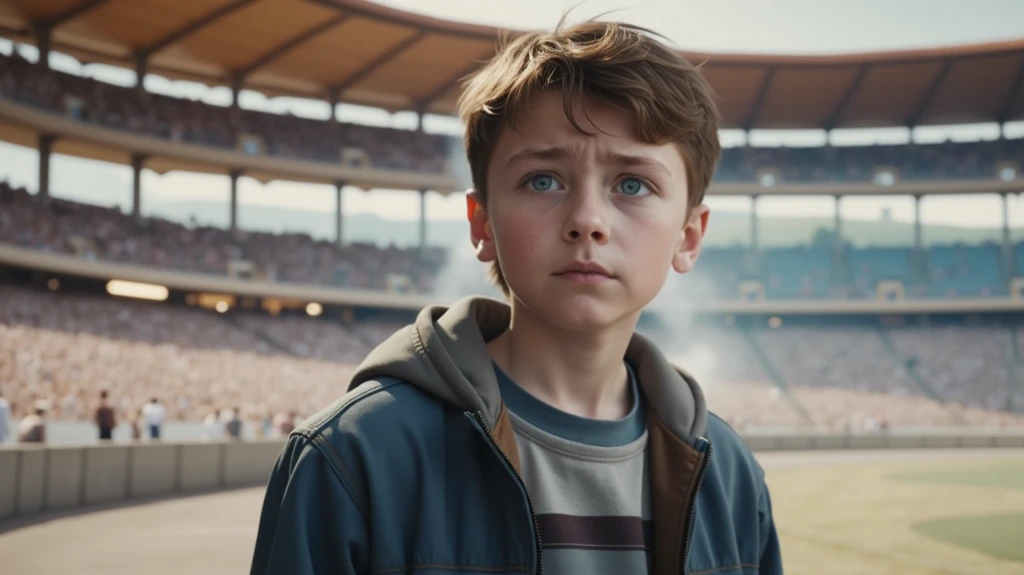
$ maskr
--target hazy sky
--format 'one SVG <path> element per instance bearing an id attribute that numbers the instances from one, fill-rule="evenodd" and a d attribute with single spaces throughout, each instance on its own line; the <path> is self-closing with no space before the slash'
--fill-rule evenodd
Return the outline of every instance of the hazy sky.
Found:
<path id="1" fill-rule="evenodd" d="M 382 4 L 441 17 L 518 28 L 551 27 L 566 9 L 574 7 L 573 18 L 587 17 L 614 10 L 612 17 L 656 29 L 682 48 L 712 52 L 827 53 L 876 51 L 1007 40 L 1024 36 L 1024 0 L 980 0 L 971 3 L 948 0 L 857 1 L 815 0 L 592 0 L 585 2 L 558 0 L 382 0 Z M 110 205 L 129 206 L 131 179 L 129 168 L 56 155 L 52 162 L 51 189 L 55 195 Z M 174 173 L 162 176 L 145 171 L 142 184 L 149 206 L 177 199 L 211 199 L 227 202 L 227 177 Z M 266 185 L 242 178 L 239 203 L 333 210 L 334 196 L 332 187 L 279 182 Z M 1002 221 L 1001 200 L 995 196 L 929 198 L 922 206 L 922 218 L 927 222 L 982 226 L 997 225 Z M 419 205 L 414 193 L 348 190 L 344 202 L 346 213 L 371 212 L 398 219 L 417 219 Z M 37 154 L 32 150 L 0 143 L 0 177 L 34 190 L 37 185 Z M 843 215 L 848 218 L 874 219 L 887 207 L 895 220 L 912 220 L 914 203 L 908 198 L 852 198 L 844 200 Z M 766 215 L 832 215 L 834 203 L 831 198 L 770 198 L 761 201 L 759 211 Z M 173 82 L 152 75 L 146 78 L 147 89 L 226 105 L 229 96 L 225 88 L 211 90 L 195 83 Z M 327 104 L 291 99 L 267 100 L 257 93 L 242 93 L 241 106 L 325 117 L 330 112 Z M 91 75 L 108 82 L 132 84 L 133 73 L 101 66 L 80 67 L 73 59 L 54 54 L 50 65 L 66 71 Z M 392 116 L 355 107 L 341 107 L 341 118 L 397 126 L 407 126 L 412 119 L 409 114 Z M 462 198 L 428 198 L 429 219 L 456 219 L 464 216 Z M 743 198 L 709 198 L 713 210 L 748 211 L 750 201 Z M 992 125 L 955 130 L 955 136 L 992 138 L 999 128 Z M 1024 227 L 1024 208 L 1017 197 L 1011 200 L 1011 224 Z M 914 134 L 915 139 L 945 138 L 950 130 L 926 129 Z M 434 118 L 427 126 L 448 131 L 459 128 L 452 122 Z M 822 133 L 787 135 L 807 143 L 823 137 Z M 756 134 L 760 143 L 778 138 L 777 133 Z M 9 53 L 13 46 L 0 38 L 0 52 Z M 735 141 L 736 134 L 723 134 L 723 141 Z"/>

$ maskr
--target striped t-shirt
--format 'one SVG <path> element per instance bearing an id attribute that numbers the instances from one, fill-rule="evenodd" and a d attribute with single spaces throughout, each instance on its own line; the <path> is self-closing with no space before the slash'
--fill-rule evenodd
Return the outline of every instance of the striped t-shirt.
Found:
<path id="1" fill-rule="evenodd" d="M 509 411 L 520 458 L 522 476 L 533 503 L 539 525 L 545 573 L 553 575 L 574 574 L 612 575 L 646 573 L 650 570 L 652 545 L 645 410 L 634 374 L 627 364 L 634 406 L 626 417 L 612 421 L 581 418 L 559 410 L 528 394 L 495 364 L 495 370 L 503 398 Z"/>

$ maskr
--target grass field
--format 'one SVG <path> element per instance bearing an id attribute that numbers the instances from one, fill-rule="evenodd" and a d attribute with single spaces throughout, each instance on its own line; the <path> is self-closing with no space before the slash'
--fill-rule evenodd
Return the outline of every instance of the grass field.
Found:
<path id="1" fill-rule="evenodd" d="M 891 457 L 886 461 L 855 461 L 825 460 L 818 463 L 805 461 L 798 465 L 778 465 L 768 458 L 765 462 L 787 574 L 890 574 L 911 575 L 956 574 L 969 575 L 1024 574 L 1024 452 L 971 456 L 964 452 L 948 451 L 922 455 L 908 453 L 905 458 Z"/>

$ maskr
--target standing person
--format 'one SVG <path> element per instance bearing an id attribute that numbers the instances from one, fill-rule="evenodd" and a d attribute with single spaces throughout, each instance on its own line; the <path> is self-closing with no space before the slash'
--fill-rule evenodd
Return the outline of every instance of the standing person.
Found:
<path id="1" fill-rule="evenodd" d="M 138 409 L 133 409 L 128 416 L 128 422 L 131 433 L 132 442 L 136 443 L 141 441 L 142 434 L 140 424 L 139 426 L 140 414 Z"/>
<path id="2" fill-rule="evenodd" d="M 204 435 L 206 440 L 211 441 L 219 441 L 223 439 L 224 431 L 224 423 L 221 419 L 219 410 L 215 409 L 203 419 L 204 429 Z"/>
<path id="3" fill-rule="evenodd" d="M 34 403 L 33 412 L 22 420 L 19 427 L 18 441 L 25 443 L 46 443 L 46 421 L 45 416 L 47 412 L 47 406 L 41 400 Z"/>
<path id="4" fill-rule="evenodd" d="M 3 397 L 2 389 L 0 389 L 0 445 L 4 444 L 10 432 L 10 427 L 12 415 L 11 407 L 9 401 Z"/>
<path id="5" fill-rule="evenodd" d="M 114 409 L 109 405 L 108 398 L 108 391 L 104 390 L 100 394 L 100 404 L 97 408 L 94 415 L 94 420 L 98 427 L 100 440 L 112 440 L 113 432 L 117 424 L 117 418 Z"/>
<path id="6" fill-rule="evenodd" d="M 225 428 L 227 435 L 230 440 L 238 440 L 241 438 L 242 430 L 242 421 L 240 417 L 240 409 L 236 407 L 237 408 L 232 409 L 230 415 L 225 424 Z"/>
<path id="7" fill-rule="evenodd" d="M 149 433 L 152 440 L 159 440 L 161 436 L 161 429 L 166 417 L 166 410 L 163 405 L 159 403 L 158 399 L 154 397 L 151 401 L 143 406 L 142 412 L 149 429 Z"/>
<path id="8" fill-rule="evenodd" d="M 479 260 L 488 263 L 509 304 L 470 296 L 448 307 L 433 306 L 370 353 L 352 377 L 348 394 L 292 432 L 268 483 L 251 566 L 252 574 L 379 573 L 667 574 L 694 573 L 778 575 L 783 569 L 765 474 L 739 435 L 708 409 L 699 385 L 689 374 L 670 364 L 656 344 L 634 332 L 643 309 L 657 296 L 670 272 L 689 273 L 698 258 L 710 211 L 703 201 L 720 154 L 715 97 L 699 69 L 648 31 L 623 24 L 592 21 L 547 32 L 518 33 L 466 85 L 459 103 L 474 188 L 467 196 L 470 238 Z"/>

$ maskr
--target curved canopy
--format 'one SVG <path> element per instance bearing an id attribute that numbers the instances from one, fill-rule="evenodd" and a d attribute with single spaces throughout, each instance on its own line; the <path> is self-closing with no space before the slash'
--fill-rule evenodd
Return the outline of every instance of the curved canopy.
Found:
<path id="1" fill-rule="evenodd" d="M 454 112 L 460 80 L 488 59 L 501 32 L 498 28 L 446 21 L 384 7 L 365 0 L 0 0 L 0 33 L 14 40 L 46 45 L 86 62 L 101 62 L 137 69 L 144 62 L 145 70 L 170 77 L 253 89 L 272 95 L 295 95 L 446 114 Z M 787 56 L 683 53 L 695 62 L 705 62 L 704 71 L 720 97 L 724 128 L 819 128 L 923 125 L 1024 119 L 1024 40 L 1012 42 L 912 51 L 832 56 Z"/>

